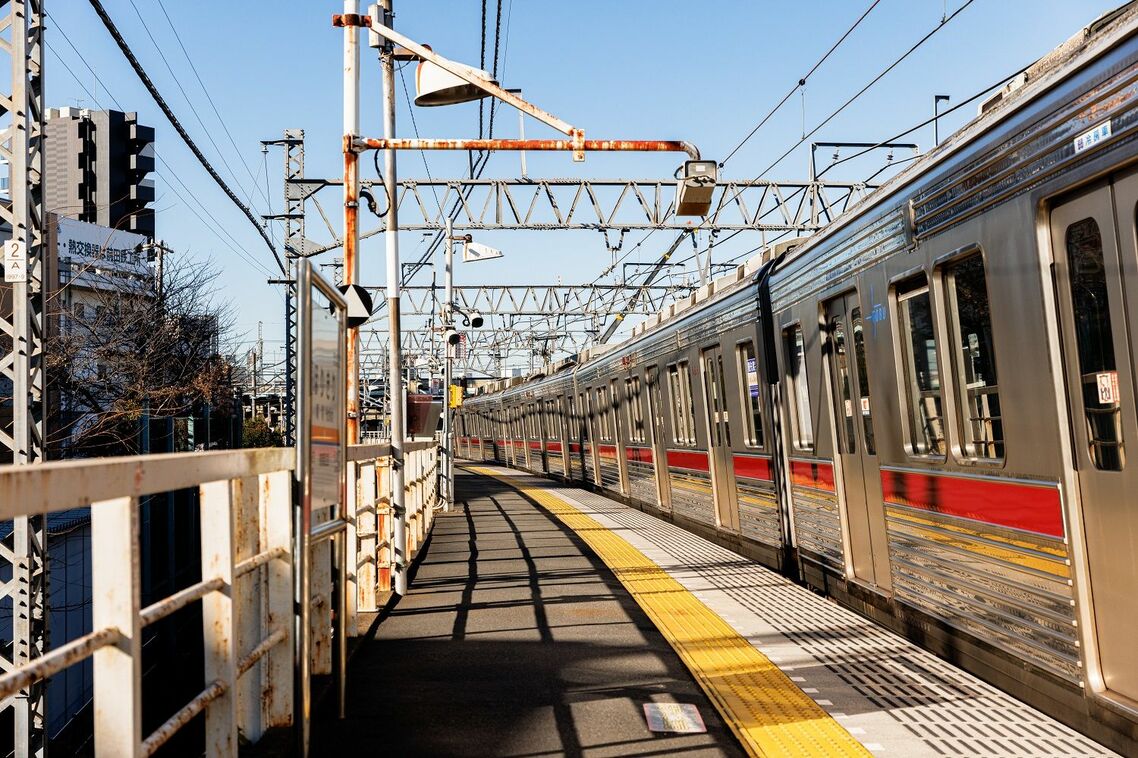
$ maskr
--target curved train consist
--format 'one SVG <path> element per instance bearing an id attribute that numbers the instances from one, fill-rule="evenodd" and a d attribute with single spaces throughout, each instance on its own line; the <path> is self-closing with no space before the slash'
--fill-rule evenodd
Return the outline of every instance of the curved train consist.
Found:
<path id="1" fill-rule="evenodd" d="M 637 328 L 624 344 L 592 350 L 529 378 L 502 381 L 466 401 L 456 417 L 459 456 L 497 461 L 594 487 L 755 558 L 900 631 L 1053 715 L 1129 753 L 1138 741 L 1138 283 L 1138 11 L 1132 4 L 1095 22 L 984 103 L 977 118 L 816 236 L 772 248 Z"/>

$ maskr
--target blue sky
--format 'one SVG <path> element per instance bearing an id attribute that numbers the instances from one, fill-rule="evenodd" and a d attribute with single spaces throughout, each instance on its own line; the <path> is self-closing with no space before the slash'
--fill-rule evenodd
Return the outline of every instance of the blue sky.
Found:
<path id="1" fill-rule="evenodd" d="M 707 158 L 722 159 L 870 4 L 868 0 L 753 1 L 580 0 L 572 6 L 538 0 L 502 0 L 499 77 L 505 86 L 523 88 L 527 98 L 598 138 L 683 139 L 697 143 Z M 168 101 L 222 175 L 262 213 L 281 210 L 282 155 L 277 148 L 264 155 L 258 140 L 279 137 L 286 127 L 306 130 L 306 175 L 334 177 L 340 170 L 342 32 L 329 24 L 340 3 L 309 0 L 258 2 L 104 0 L 105 6 Z M 255 339 L 258 320 L 265 323 L 267 361 L 278 348 L 284 312 L 280 292 L 264 283 L 275 267 L 258 235 L 211 181 L 160 114 L 85 0 L 48 0 L 47 104 L 134 109 L 158 134 L 157 233 L 182 255 L 211 258 L 222 271 L 221 294 L 237 308 L 237 340 Z M 1049 51 L 1116 3 L 1111 0 L 977 0 L 813 138 L 830 141 L 880 141 L 930 117 L 933 94 L 947 94 L 958 102 Z M 723 177 L 754 177 L 832 111 L 966 0 L 883 0 L 796 96 L 726 164 Z M 459 267 L 456 278 L 463 283 L 591 282 L 612 260 L 598 232 L 483 232 L 477 239 L 508 251 L 504 260 Z M 448 57 L 472 64 L 479 63 L 481 3 L 471 0 L 396 0 L 396 28 Z M 679 158 L 668 155 L 592 155 L 581 165 L 560 154 L 528 155 L 530 177 L 662 178 L 672 176 Z M 415 124 L 423 137 L 477 137 L 478 107 L 415 108 Z M 373 51 L 365 47 L 362 86 L 363 134 L 381 135 L 379 66 Z M 376 236 L 362 244 L 364 284 L 384 282 L 383 240 Z M 466 170 L 466 154 L 433 153 L 425 157 L 432 177 L 458 177 Z M 773 179 L 805 179 L 808 164 L 804 146 L 764 176 Z M 491 157 L 484 176 L 517 176 L 518 156 L 504 153 Z M 628 261 L 652 261 L 672 240 L 660 232 L 628 257 Z M 880 158 L 834 170 L 834 178 L 861 180 L 881 166 Z M 407 152 L 399 158 L 401 178 L 426 178 L 422 155 Z M 716 250 L 716 261 L 735 256 L 759 244 L 745 234 Z M 517 113 L 505 107 L 497 113 L 496 135 L 517 136 Z M 409 261 L 425 248 L 421 233 L 401 235 L 402 258 Z M 942 119 L 942 137 L 976 114 L 970 105 Z M 400 84 L 398 135 L 415 136 Z M 334 224 L 340 223 L 339 193 L 329 189 L 321 198 Z M 175 27 L 213 101 L 210 105 L 175 37 Z M 328 240 L 318 215 L 309 210 L 309 238 Z M 496 0 L 489 0 L 488 48 L 493 46 Z M 933 137 L 928 127 L 908 137 L 927 148 Z M 531 121 L 526 136 L 553 136 L 551 131 Z M 630 232 L 625 252 L 644 235 Z M 404 71 L 413 98 L 414 69 Z M 226 135 L 212 107 L 225 119 Z M 363 176 L 374 176 L 369 160 Z"/>

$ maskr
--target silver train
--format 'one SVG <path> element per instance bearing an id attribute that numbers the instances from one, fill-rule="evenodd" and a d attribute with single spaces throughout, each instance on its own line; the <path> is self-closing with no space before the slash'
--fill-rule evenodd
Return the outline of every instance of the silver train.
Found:
<path id="1" fill-rule="evenodd" d="M 795 245 L 779 245 L 641 325 L 624 344 L 590 351 L 529 378 L 502 381 L 464 402 L 455 422 L 459 456 L 501 462 L 602 490 L 778 569 L 916 641 L 1116 749 L 1138 754 L 1138 182 L 1138 9 L 1132 3 L 1096 21 L 985 102 L 978 117 L 822 232 Z"/>

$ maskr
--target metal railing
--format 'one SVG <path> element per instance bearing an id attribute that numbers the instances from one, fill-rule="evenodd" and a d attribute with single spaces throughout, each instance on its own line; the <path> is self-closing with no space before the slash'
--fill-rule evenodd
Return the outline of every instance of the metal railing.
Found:
<path id="1" fill-rule="evenodd" d="M 291 448 L 154 455 L 0 467 L 0 521 L 90 506 L 91 526 L 92 631 L 0 676 L 0 701 L 19 695 L 24 689 L 86 659 L 93 659 L 94 743 L 96 755 L 150 756 L 191 720 L 204 713 L 207 755 L 237 755 L 238 735 L 255 743 L 267 728 L 294 724 L 295 637 L 293 519 L 295 453 Z M 387 473 L 390 449 L 387 445 L 349 446 L 347 457 L 348 495 L 344 517 L 349 562 L 346 617 L 342 626 L 350 636 L 358 633 L 357 613 L 377 610 L 383 592 L 390 589 L 391 566 L 398 554 L 413 558 L 430 529 L 437 496 L 438 453 L 434 442 L 408 443 L 405 450 L 408 545 L 394 546 Z M 201 580 L 143 608 L 141 600 L 140 498 L 187 488 L 199 489 Z M 204 688 L 156 730 L 144 736 L 142 718 L 143 629 L 193 603 L 201 603 Z M 325 674 L 333 669 L 331 551 L 323 551 L 311 561 L 311 671 Z"/>

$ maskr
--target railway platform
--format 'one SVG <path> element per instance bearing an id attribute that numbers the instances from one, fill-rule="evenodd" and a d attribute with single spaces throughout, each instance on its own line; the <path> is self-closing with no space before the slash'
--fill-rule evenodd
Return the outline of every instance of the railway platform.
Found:
<path id="1" fill-rule="evenodd" d="M 356 648 L 349 667 L 347 720 L 319 720 L 314 724 L 313 753 L 327 755 L 384 746 L 385 754 L 478 756 L 643 755 L 1111 756 L 1115 753 L 890 632 L 750 560 L 638 510 L 594 493 L 497 466 L 466 462 L 458 469 L 456 509 L 438 517 L 409 592 Z"/>

